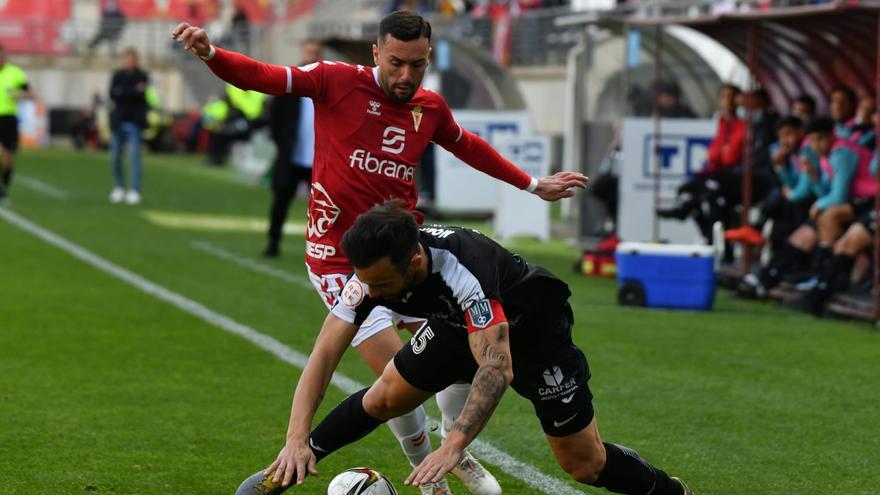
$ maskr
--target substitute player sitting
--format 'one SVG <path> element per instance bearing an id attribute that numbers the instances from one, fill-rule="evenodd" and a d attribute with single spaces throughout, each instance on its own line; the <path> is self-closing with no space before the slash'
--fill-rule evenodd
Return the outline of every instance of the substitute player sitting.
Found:
<path id="1" fill-rule="evenodd" d="M 473 383 L 466 403 L 442 446 L 426 458 L 406 479 L 413 486 L 438 480 L 458 464 L 462 454 L 486 424 L 508 386 L 531 401 L 552 450 L 561 467 L 577 481 L 619 493 L 644 495 L 693 494 L 684 483 L 648 463 L 630 448 L 601 441 L 597 427 L 588 381 L 591 373 L 585 356 L 571 340 L 573 320 L 567 285 L 546 270 L 529 263 L 476 231 L 455 227 L 419 227 L 414 216 L 392 200 L 361 215 L 343 239 L 342 246 L 357 271 L 345 286 L 341 297 L 325 321 L 320 337 L 340 342 L 336 359 L 340 358 L 346 341 L 351 340 L 373 307 L 380 304 L 404 314 L 422 316 L 429 321 L 397 354 L 374 385 L 345 399 L 292 451 L 289 444 L 264 473 L 275 483 L 302 482 L 308 474 L 316 474 L 315 463 L 345 445 L 357 441 L 385 421 L 412 410 L 437 391 L 460 379 Z M 324 391 L 331 377 L 332 367 L 310 360 L 299 384 L 309 380 Z M 240 489 L 262 482 L 261 476 L 253 476 Z"/>

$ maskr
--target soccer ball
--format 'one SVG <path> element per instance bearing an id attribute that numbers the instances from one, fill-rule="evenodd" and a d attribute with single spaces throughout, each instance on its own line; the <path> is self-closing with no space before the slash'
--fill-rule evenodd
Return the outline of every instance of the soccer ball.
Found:
<path id="1" fill-rule="evenodd" d="M 362 467 L 349 469 L 337 475 L 330 483 L 327 490 L 327 495 L 397 495 L 397 491 L 389 480 L 383 474 L 371 469 Z"/>

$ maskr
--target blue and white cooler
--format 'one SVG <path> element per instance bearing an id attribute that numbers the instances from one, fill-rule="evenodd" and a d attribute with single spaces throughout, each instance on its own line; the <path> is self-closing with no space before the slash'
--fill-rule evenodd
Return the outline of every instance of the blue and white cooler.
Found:
<path id="1" fill-rule="evenodd" d="M 702 245 L 625 242 L 618 245 L 615 255 L 617 264 L 618 292 L 618 302 L 622 305 L 680 309 L 707 310 L 713 306 L 716 289 L 715 257 L 717 251 L 711 246 Z"/>

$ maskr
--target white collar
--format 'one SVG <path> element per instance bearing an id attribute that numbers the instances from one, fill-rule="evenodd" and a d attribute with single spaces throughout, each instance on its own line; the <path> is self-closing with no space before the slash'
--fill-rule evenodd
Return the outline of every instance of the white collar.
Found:
<path id="1" fill-rule="evenodd" d="M 381 85 L 379 79 L 378 67 L 377 66 L 372 68 L 373 76 L 374 76 L 374 80 L 377 86 L 381 89 Z"/>

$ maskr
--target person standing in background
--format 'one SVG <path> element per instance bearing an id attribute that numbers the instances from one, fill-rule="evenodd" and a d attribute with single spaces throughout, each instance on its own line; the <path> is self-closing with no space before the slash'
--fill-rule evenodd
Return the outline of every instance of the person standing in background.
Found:
<path id="1" fill-rule="evenodd" d="M 280 254 L 280 241 L 290 205 L 301 181 L 311 185 L 311 175 L 314 158 L 314 105 L 311 98 L 291 95 L 275 96 L 269 106 L 269 125 L 272 138 L 276 145 L 277 153 L 273 166 L 272 183 L 272 200 L 270 208 L 270 222 L 268 232 L 268 243 L 263 253 L 264 258 L 277 258 Z M 302 66 L 315 63 L 322 59 L 323 46 L 318 40 L 306 40 L 302 46 Z"/>
<path id="2" fill-rule="evenodd" d="M 148 74 L 139 67 L 138 52 L 133 48 L 127 48 L 123 55 L 123 67 L 113 73 L 110 88 L 110 98 L 114 104 L 111 114 L 111 128 L 112 132 L 110 147 L 114 186 L 110 196 L 110 201 L 115 204 L 124 201 L 132 206 L 141 202 L 142 163 L 141 158 L 141 134 L 147 123 L 148 104 L 146 94 L 149 78 Z M 122 148 L 127 145 L 130 156 L 132 170 L 130 187 L 126 193 L 125 176 L 122 163 Z"/>
<path id="3" fill-rule="evenodd" d="M 7 196 L 11 182 L 13 171 L 13 160 L 18 147 L 18 100 L 32 98 L 27 77 L 23 70 L 17 66 L 7 63 L 7 58 L 5 47 L 0 43 L 0 166 L 2 166 L 2 175 L 0 175 L 0 206 L 8 202 Z"/>

